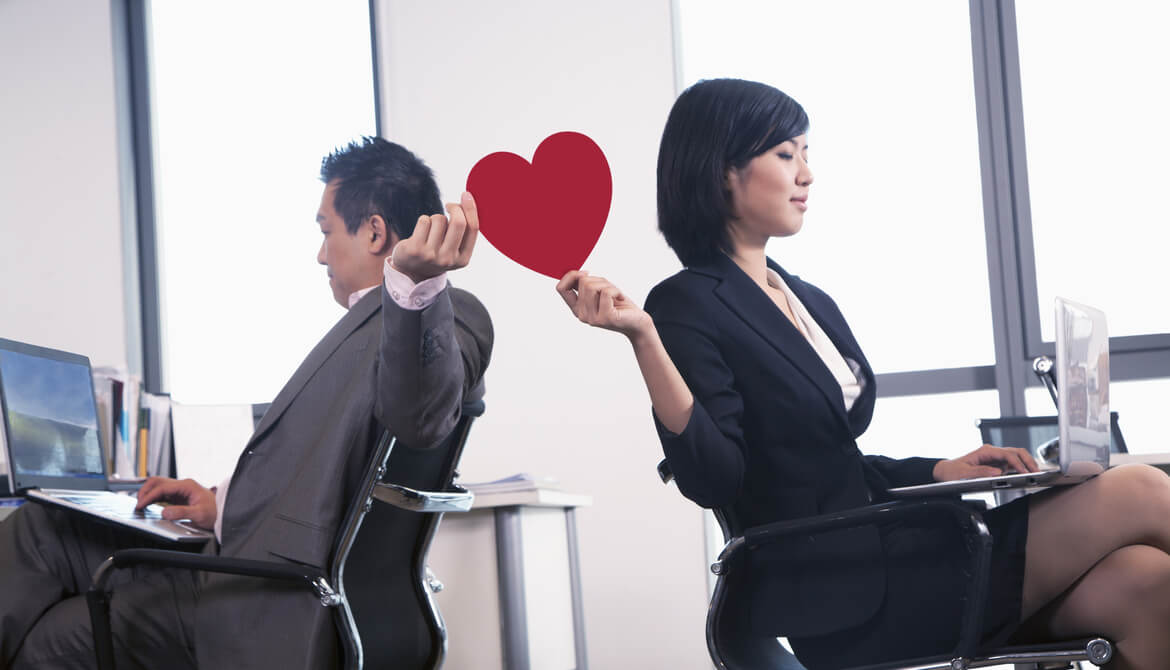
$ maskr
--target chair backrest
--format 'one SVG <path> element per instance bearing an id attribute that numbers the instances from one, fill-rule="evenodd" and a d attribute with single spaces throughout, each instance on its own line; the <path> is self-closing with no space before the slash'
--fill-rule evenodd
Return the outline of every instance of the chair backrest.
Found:
<path id="1" fill-rule="evenodd" d="M 712 508 L 711 510 L 721 530 L 724 543 L 728 542 L 734 537 L 741 535 L 744 529 L 737 516 L 731 508 Z M 657 466 L 657 472 L 664 485 L 673 480 L 673 472 L 667 459 L 662 459 Z"/>
<path id="2" fill-rule="evenodd" d="M 741 586 L 727 583 L 729 578 L 734 580 L 738 577 L 720 573 L 714 595 L 709 604 L 706 631 L 708 648 L 712 661 L 718 670 L 805 670 L 799 661 L 774 638 L 749 635 L 741 612 L 733 611 L 736 606 L 726 607 L 730 591 L 738 590 Z M 731 508 L 712 508 L 712 512 L 721 529 L 725 543 L 743 534 L 744 527 Z M 657 466 L 658 475 L 665 485 L 673 479 L 673 472 L 667 459 L 663 459 Z"/>
<path id="3" fill-rule="evenodd" d="M 361 666 L 370 669 L 389 668 L 408 670 L 439 667 L 446 650 L 446 630 L 426 582 L 426 555 L 443 514 L 408 511 L 375 500 L 369 503 L 360 526 L 342 563 L 335 567 L 343 581 L 347 599 L 360 639 Z M 457 468 L 472 422 L 484 412 L 481 401 L 464 407 L 462 417 L 451 434 L 437 448 L 415 449 L 394 443 L 387 458 L 381 481 L 424 491 L 452 491 Z M 376 462 L 370 467 L 378 469 L 382 465 Z"/>
<path id="4" fill-rule="evenodd" d="M 1032 417 L 1011 416 L 978 420 L 977 425 L 984 443 L 999 446 L 1011 446 L 1024 448 L 1033 453 L 1038 446 L 1058 436 L 1057 416 L 1036 416 Z M 1119 425 L 1119 416 L 1117 412 L 1111 412 L 1111 440 L 1110 449 L 1111 453 L 1128 453 L 1127 446 Z"/>

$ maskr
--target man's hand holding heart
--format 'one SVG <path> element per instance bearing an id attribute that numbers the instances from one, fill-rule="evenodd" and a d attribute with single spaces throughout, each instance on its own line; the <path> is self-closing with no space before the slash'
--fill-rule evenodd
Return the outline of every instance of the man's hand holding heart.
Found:
<path id="1" fill-rule="evenodd" d="M 460 203 L 447 203 L 448 214 L 421 215 L 411 236 L 398 242 L 395 246 L 390 259 L 391 266 L 409 277 L 416 283 L 438 276 L 444 272 L 464 267 L 469 263 L 479 230 L 479 220 L 474 199 L 470 193 L 464 192 Z"/>

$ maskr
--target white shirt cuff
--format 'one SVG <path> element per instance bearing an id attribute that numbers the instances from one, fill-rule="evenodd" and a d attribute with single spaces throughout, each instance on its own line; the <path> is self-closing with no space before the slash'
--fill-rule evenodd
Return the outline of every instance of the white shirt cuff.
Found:
<path id="1" fill-rule="evenodd" d="M 396 304 L 407 310 L 421 310 L 431 305 L 447 284 L 447 272 L 422 281 L 416 284 L 411 278 L 392 267 L 388 257 L 384 264 L 384 271 L 385 285 L 387 291 Z"/>
<path id="2" fill-rule="evenodd" d="M 228 489 L 231 482 L 231 477 L 229 476 L 217 487 L 215 492 L 216 514 L 216 518 L 214 524 L 214 532 L 217 540 L 222 546 L 222 521 L 223 515 L 222 513 Z"/>

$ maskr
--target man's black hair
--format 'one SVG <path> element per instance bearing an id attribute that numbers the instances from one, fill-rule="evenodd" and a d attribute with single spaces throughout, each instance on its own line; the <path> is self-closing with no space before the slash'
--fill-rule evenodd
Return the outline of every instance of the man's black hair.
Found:
<path id="1" fill-rule="evenodd" d="M 338 182 L 334 197 L 334 207 L 343 220 L 349 233 L 354 235 L 364 220 L 376 214 L 384 219 L 401 240 L 411 236 L 419 216 L 443 212 L 438 188 L 431 170 L 414 154 L 402 146 L 378 137 L 363 137 L 360 142 L 355 141 L 331 153 L 322 160 L 320 179 L 327 184 Z"/>
<path id="2" fill-rule="evenodd" d="M 686 267 L 712 260 L 718 253 L 730 250 L 726 224 L 734 215 L 727 179 L 730 168 L 741 169 L 757 156 L 780 143 L 807 132 L 809 121 L 804 109 L 788 95 L 767 84 L 736 79 L 713 79 L 698 82 L 683 92 L 676 101 L 669 115 L 660 144 L 657 171 L 657 197 L 658 225 L 667 242 Z"/>

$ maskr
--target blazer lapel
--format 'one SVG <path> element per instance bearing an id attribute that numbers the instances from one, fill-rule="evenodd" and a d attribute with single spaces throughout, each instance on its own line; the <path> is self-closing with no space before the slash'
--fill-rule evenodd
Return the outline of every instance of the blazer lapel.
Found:
<path id="1" fill-rule="evenodd" d="M 380 286 L 362 297 L 335 325 L 312 350 L 278 394 L 269 408 L 263 416 L 247 446 L 249 447 L 260 439 L 280 417 L 316 372 L 337 348 L 345 341 L 347 337 L 368 320 L 381 306 L 381 295 L 384 289 Z"/>
<path id="2" fill-rule="evenodd" d="M 809 293 L 806 285 L 798 277 L 792 276 L 772 260 L 768 259 L 769 267 L 776 271 L 802 303 L 829 338 L 842 356 L 852 359 L 858 363 L 864 382 L 864 391 L 847 414 L 855 434 L 860 434 L 871 418 L 876 388 L 876 381 L 872 370 L 858 344 L 848 331 L 848 326 L 835 315 L 824 309 L 820 298 Z"/>
<path id="3" fill-rule="evenodd" d="M 848 427 L 849 420 L 845 410 L 841 388 L 810 344 L 762 289 L 758 286 L 727 256 L 720 254 L 719 259 L 706 269 L 721 280 L 714 289 L 715 295 L 776 350 L 802 372 L 825 396 L 842 422 Z"/>

